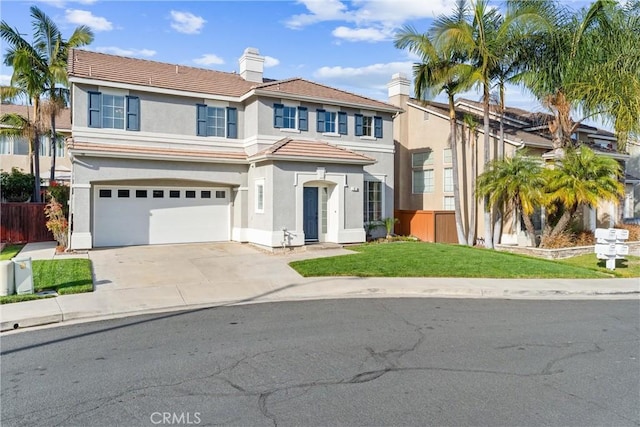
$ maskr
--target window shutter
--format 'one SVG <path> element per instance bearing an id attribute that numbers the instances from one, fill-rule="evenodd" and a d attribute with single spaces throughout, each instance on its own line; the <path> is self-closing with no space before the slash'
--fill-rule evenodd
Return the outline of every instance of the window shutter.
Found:
<path id="1" fill-rule="evenodd" d="M 227 138 L 237 138 L 237 109 L 233 107 L 227 107 Z"/>
<path id="2" fill-rule="evenodd" d="M 355 136 L 362 136 L 363 134 L 363 115 L 361 114 L 355 114 Z"/>
<path id="3" fill-rule="evenodd" d="M 283 112 L 284 106 L 281 104 L 274 104 L 274 127 L 277 128 L 282 128 L 284 125 L 283 116 Z"/>
<path id="4" fill-rule="evenodd" d="M 347 113 L 345 112 L 338 112 L 338 133 L 344 135 L 348 134 L 347 129 Z"/>
<path id="5" fill-rule="evenodd" d="M 377 138 L 381 138 L 383 137 L 382 124 L 382 119 L 383 118 L 375 116 L 377 117 L 374 117 L 374 136 Z"/>
<path id="6" fill-rule="evenodd" d="M 127 112 L 126 123 L 126 129 L 133 131 L 140 131 L 139 112 L 139 107 L 140 103 L 138 97 L 130 96 L 126 96 L 126 108 Z"/>
<path id="7" fill-rule="evenodd" d="M 197 136 L 207 136 L 207 106 L 203 104 L 196 104 L 197 110 Z"/>
<path id="8" fill-rule="evenodd" d="M 319 109 L 317 111 L 316 109 L 317 115 L 317 132 L 325 132 L 325 110 Z"/>
<path id="9" fill-rule="evenodd" d="M 97 92 L 89 92 L 88 95 L 89 99 L 88 106 L 88 126 L 98 128 L 102 127 L 101 124 L 101 93 Z"/>
<path id="10" fill-rule="evenodd" d="M 308 109 L 305 107 L 298 107 L 298 129 L 301 131 L 308 131 Z"/>

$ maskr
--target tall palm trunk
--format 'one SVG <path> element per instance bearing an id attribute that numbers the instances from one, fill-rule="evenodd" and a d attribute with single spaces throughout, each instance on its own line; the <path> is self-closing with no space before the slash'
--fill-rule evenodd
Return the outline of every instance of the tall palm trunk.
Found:
<path id="1" fill-rule="evenodd" d="M 470 133 L 469 137 L 471 156 L 471 196 L 469 200 L 470 205 L 469 210 L 469 220 L 470 220 L 468 232 L 468 244 L 473 245 L 475 241 L 477 207 L 476 190 L 477 166 L 477 132 L 473 129 L 470 128 Z"/>
<path id="2" fill-rule="evenodd" d="M 452 157 L 452 174 L 454 198 L 454 203 L 456 227 L 458 238 L 458 244 L 468 245 L 464 228 L 460 199 L 460 192 L 458 174 L 459 167 L 457 149 L 457 124 L 455 108 L 453 94 L 449 94 L 448 98 L 449 102 L 450 134 L 450 142 Z"/>
<path id="3" fill-rule="evenodd" d="M 499 107 L 500 113 L 499 126 L 500 130 L 496 156 L 500 160 L 504 158 L 504 107 L 504 86 L 500 84 L 500 94 Z M 503 218 L 504 204 L 497 204 L 493 206 L 494 211 L 493 218 L 493 241 L 494 245 L 499 243 L 501 238 L 503 225 Z"/>
<path id="4" fill-rule="evenodd" d="M 53 112 L 50 117 L 51 123 L 51 139 L 50 143 L 51 147 L 51 160 L 50 181 L 50 186 L 55 180 L 56 156 L 56 148 L 57 150 L 56 137 L 55 112 Z"/>
<path id="5" fill-rule="evenodd" d="M 40 187 L 40 162 L 39 158 L 40 140 L 40 118 L 39 99 L 35 97 L 33 102 L 34 112 L 34 128 L 32 145 L 33 147 L 33 174 L 35 178 L 34 182 L 35 182 L 34 188 L 33 201 L 37 203 L 41 202 Z"/>
<path id="6" fill-rule="evenodd" d="M 489 93 L 489 84 L 485 82 L 483 92 L 483 100 L 484 142 L 484 171 L 488 169 L 491 158 L 490 143 Z M 494 249 L 492 230 L 492 222 L 491 207 L 489 199 L 489 196 L 484 196 L 484 228 L 485 248 Z"/>

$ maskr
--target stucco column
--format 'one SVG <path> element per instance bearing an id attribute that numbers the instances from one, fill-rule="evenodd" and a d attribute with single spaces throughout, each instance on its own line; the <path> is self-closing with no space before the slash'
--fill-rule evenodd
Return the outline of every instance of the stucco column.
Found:
<path id="1" fill-rule="evenodd" d="M 91 184 L 72 184 L 71 209 L 73 230 L 71 234 L 70 249 L 92 249 L 91 221 L 89 213 L 91 210 Z"/>

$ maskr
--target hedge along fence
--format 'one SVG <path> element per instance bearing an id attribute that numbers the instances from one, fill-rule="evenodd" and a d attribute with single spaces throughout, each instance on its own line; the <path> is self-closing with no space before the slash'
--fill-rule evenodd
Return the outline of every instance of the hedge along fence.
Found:
<path id="1" fill-rule="evenodd" d="M 45 203 L 0 203 L 0 240 L 4 242 L 13 243 L 22 243 L 52 241 L 54 240 L 52 233 L 45 227 L 46 219 L 44 212 Z"/>

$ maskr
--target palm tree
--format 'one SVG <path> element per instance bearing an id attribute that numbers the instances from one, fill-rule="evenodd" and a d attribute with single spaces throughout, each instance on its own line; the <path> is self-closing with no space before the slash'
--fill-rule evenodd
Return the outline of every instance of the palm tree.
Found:
<path id="1" fill-rule="evenodd" d="M 541 19 L 547 22 L 547 31 L 538 33 L 536 37 L 529 40 L 524 72 L 520 81 L 546 106 L 553 112 L 554 118 L 548 124 L 556 151 L 560 156 L 562 148 L 575 146 L 572 135 L 583 119 L 574 122 L 570 114 L 577 108 L 589 115 L 606 114 L 621 118 L 621 129 L 633 127 L 633 121 L 624 116 L 625 111 L 635 117 L 636 127 L 640 111 L 640 102 L 638 98 L 640 58 L 637 47 L 640 40 L 637 13 L 635 19 L 625 20 L 624 14 L 618 11 L 619 6 L 613 0 L 596 0 L 590 7 L 575 14 L 565 7 L 550 0 L 525 1 L 512 1 L 515 8 L 524 5 L 536 8 Z M 612 20 L 612 15 L 618 14 L 618 21 Z M 627 21 L 627 28 L 621 25 Z"/>
<path id="2" fill-rule="evenodd" d="M 30 147 L 33 154 L 34 174 L 36 178 L 34 201 L 40 201 L 39 140 L 43 132 L 41 104 L 44 98 L 48 98 L 53 105 L 60 105 L 62 89 L 60 85 L 67 83 L 66 64 L 69 48 L 89 44 L 93 39 L 93 34 L 87 26 L 77 26 L 68 42 L 63 40 L 61 33 L 53 21 L 36 6 L 30 8 L 34 31 L 33 38 L 33 45 L 24 39 L 17 29 L 11 28 L 4 20 L 0 24 L 0 36 L 8 46 L 4 58 L 5 65 L 13 67 L 11 86 L 23 92 L 28 98 L 33 108 L 33 116 L 34 130 Z M 52 145 L 56 143 L 55 122 L 56 107 L 48 109 L 51 116 Z M 55 162 L 51 167 L 55 169 Z"/>
<path id="3" fill-rule="evenodd" d="M 477 151 L 478 129 L 478 124 L 471 114 L 465 114 L 463 120 L 468 129 L 469 150 L 471 154 L 470 162 L 471 166 L 471 190 L 470 188 L 471 197 L 465 199 L 470 200 L 469 207 L 469 225 L 467 237 L 467 240 L 470 245 L 473 245 L 475 241 L 476 223 L 476 209 L 477 205 L 476 190 L 477 161 L 476 157 Z"/>
<path id="4" fill-rule="evenodd" d="M 630 2 L 621 8 L 617 3 L 606 3 L 604 9 L 608 20 L 598 27 L 598 31 L 592 31 L 587 34 L 587 42 L 583 43 L 591 52 L 590 56 L 599 60 L 587 62 L 582 80 L 574 84 L 573 91 L 580 100 L 586 114 L 595 114 L 602 113 L 603 118 L 613 126 L 618 138 L 617 150 L 624 152 L 630 134 L 640 132 L 640 48 L 640 2 L 637 1 L 635 10 Z"/>
<path id="5" fill-rule="evenodd" d="M 458 146 L 457 123 L 454 98 L 456 94 L 463 92 L 470 88 L 477 76 L 473 72 L 473 68 L 464 62 L 464 58 L 459 52 L 449 46 L 442 49 L 437 49 L 427 34 L 418 33 L 413 27 L 406 26 L 395 36 L 395 47 L 402 49 L 408 48 L 411 52 L 420 55 L 422 62 L 414 64 L 414 79 L 415 97 L 422 100 L 426 100 L 443 91 L 447 94 L 449 107 L 450 133 L 449 139 L 452 155 L 452 172 L 456 226 L 459 244 L 468 245 L 463 219 L 460 200 Z M 464 1 L 459 1 L 458 16 L 462 16 Z"/>
<path id="6" fill-rule="evenodd" d="M 491 6 L 488 0 L 469 1 L 470 8 L 467 8 L 467 1 L 461 9 L 465 12 L 462 16 L 438 18 L 434 24 L 435 43 L 439 46 L 453 46 L 454 49 L 465 53 L 474 67 L 479 77 L 477 81 L 482 90 L 484 146 L 484 162 L 486 168 L 491 160 L 490 135 L 490 93 L 491 83 L 498 69 L 512 56 L 509 48 L 514 42 L 514 35 L 524 38 L 534 31 L 541 20 L 533 11 L 532 6 L 509 7 L 506 14 L 502 16 L 497 9 Z M 493 249 L 492 222 L 491 208 L 486 197 L 484 201 L 485 209 L 484 219 L 485 233 L 485 246 Z M 467 15 L 467 9 L 472 13 Z"/>
<path id="7" fill-rule="evenodd" d="M 500 205 L 504 204 L 511 207 L 523 220 L 532 245 L 535 246 L 535 231 L 531 217 L 536 207 L 541 205 L 543 198 L 543 190 L 545 183 L 540 160 L 529 156 L 525 152 L 519 151 L 512 157 L 507 157 L 503 159 L 497 159 L 490 163 L 489 168 L 478 177 L 477 188 L 478 197 L 488 197 L 491 203 L 495 205 Z"/>
<path id="8" fill-rule="evenodd" d="M 570 148 L 565 149 L 563 158 L 555 160 L 553 167 L 545 170 L 548 196 L 547 205 L 551 206 L 555 203 L 560 204 L 563 209 L 561 217 L 550 232 L 551 237 L 556 236 L 566 229 L 579 207 L 585 205 L 592 207 L 596 206 L 600 200 L 615 202 L 624 194 L 624 187 L 620 181 L 622 170 L 620 164 L 613 158 L 595 154 L 592 150 L 585 146 L 581 146 L 576 149 Z"/>

